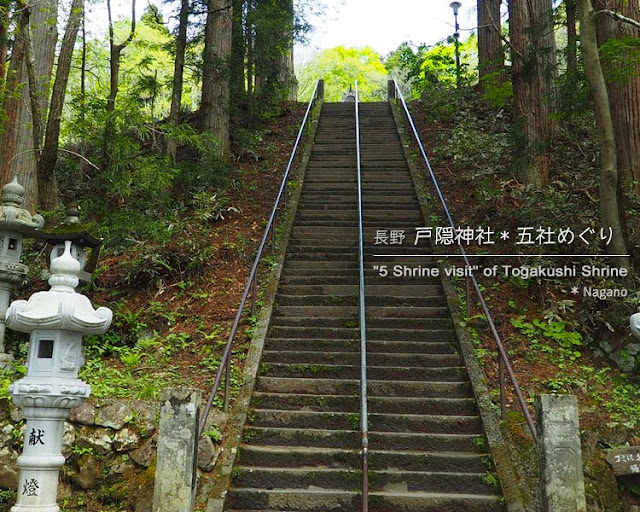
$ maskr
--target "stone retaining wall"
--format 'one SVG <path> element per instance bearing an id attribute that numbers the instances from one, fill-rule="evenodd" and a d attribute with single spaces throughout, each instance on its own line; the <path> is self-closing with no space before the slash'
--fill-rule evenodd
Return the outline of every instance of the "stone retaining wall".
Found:
<path id="1" fill-rule="evenodd" d="M 76 409 L 72 409 L 70 419 L 65 425 L 63 444 L 63 453 L 67 460 L 62 470 L 58 498 L 59 505 L 67 502 L 69 510 L 79 505 L 87 491 L 94 491 L 104 505 L 115 505 L 120 510 L 128 510 L 136 512 L 151 512 L 155 472 L 156 448 L 160 403 L 154 401 L 103 399 L 88 401 Z M 22 451 L 25 429 L 25 423 L 20 409 L 14 406 L 9 400 L 3 399 L 0 403 L 0 490 L 15 492 L 18 488 L 19 471 L 16 459 Z M 198 455 L 199 474 L 209 472 L 213 469 L 220 447 L 207 435 L 200 439 Z M 225 416 L 216 415 L 211 420 L 219 431 L 224 430 Z M 0 502 L 0 512 L 9 511 L 9 504 Z"/>

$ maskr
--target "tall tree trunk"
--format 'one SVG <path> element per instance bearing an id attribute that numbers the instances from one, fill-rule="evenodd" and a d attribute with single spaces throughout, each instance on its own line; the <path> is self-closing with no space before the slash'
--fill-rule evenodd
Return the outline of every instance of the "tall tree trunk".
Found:
<path id="1" fill-rule="evenodd" d="M 26 42 L 23 33 L 17 32 L 13 46 L 8 75 L 4 90 L 6 93 L 2 99 L 3 103 L 2 108 L 7 117 L 0 132 L 0 147 L 4 150 L 0 154 L 0 178 L 3 183 L 7 183 L 10 169 L 11 161 L 16 151 L 18 123 L 17 121 L 22 99 L 21 95 L 17 95 L 15 92 L 21 90 L 20 85 L 26 78 L 22 76 L 24 60 L 25 46 Z M 16 13 L 14 17 L 20 19 L 20 13 Z M 23 73 L 26 75 L 26 68 Z"/>
<path id="2" fill-rule="evenodd" d="M 14 175 L 18 177 L 25 190 L 24 208 L 34 211 L 37 205 L 38 195 L 37 163 L 34 148 L 40 147 L 42 141 L 33 141 L 33 120 L 31 112 L 31 94 L 29 88 L 25 48 L 16 48 L 24 43 L 24 38 L 18 38 L 23 39 L 23 43 L 16 41 L 12 55 L 12 67 L 15 72 L 15 87 L 6 90 L 20 90 L 19 98 L 10 99 L 7 110 L 10 114 L 6 130 L 0 141 L 0 145 L 3 149 L 0 169 L 3 183 L 9 181 Z M 38 84 L 37 92 L 40 98 L 48 98 L 58 33 L 56 24 L 58 7 L 57 0 L 42 0 L 28 5 L 31 11 L 29 19 L 33 51 L 32 56 L 35 78 Z M 44 101 L 41 107 L 43 115 L 47 110 L 48 105 Z"/>
<path id="3" fill-rule="evenodd" d="M 245 79 L 244 66 L 246 50 L 244 31 L 244 22 L 245 2 L 242 0 L 236 0 L 233 7 L 231 55 L 230 62 L 230 83 L 231 105 L 234 110 L 239 108 L 245 97 Z"/>
<path id="4" fill-rule="evenodd" d="M 66 29 L 63 39 L 57 65 L 55 80 L 53 87 L 42 153 L 39 159 L 39 201 L 44 209 L 50 210 L 58 207 L 58 191 L 55 173 L 59 143 L 60 128 L 63 108 L 72 60 L 73 52 L 84 8 L 84 0 L 73 0 Z"/>
<path id="5" fill-rule="evenodd" d="M 501 0 L 478 0 L 477 6 L 478 18 L 478 54 L 479 62 L 478 67 L 479 73 L 480 87 L 484 90 L 487 80 L 490 84 L 500 86 L 506 79 L 504 72 L 504 52 L 502 47 L 501 32 L 501 15 L 500 10 Z"/>
<path id="6" fill-rule="evenodd" d="M 295 99 L 297 95 L 297 82 L 293 69 L 293 49 L 294 9 L 292 0 L 256 0 L 256 7 L 255 66 L 256 81 L 255 86 L 256 92 L 262 97 L 267 100 Z"/>
<path id="7" fill-rule="evenodd" d="M 284 0 L 284 10 L 283 43 L 282 48 L 276 62 L 278 70 L 277 79 L 283 90 L 283 98 L 292 101 L 297 101 L 298 84 L 294 70 L 294 59 L 293 55 L 294 47 L 294 26 L 295 22 L 294 15 L 294 4 L 293 0 Z"/>
<path id="8" fill-rule="evenodd" d="M 520 136 L 516 146 L 517 157 L 522 160 L 521 169 L 521 177 L 524 182 L 538 188 L 547 185 L 549 181 L 549 144 L 551 132 L 548 86 L 547 78 L 545 74 L 545 50 L 541 27 L 546 23 L 545 12 L 548 2 L 544 0 L 509 0 L 509 25 L 512 50 L 512 76 L 516 122 L 520 129 Z"/>
<path id="9" fill-rule="evenodd" d="M 110 64 L 110 91 L 107 100 L 106 109 L 107 115 L 105 126 L 103 145 L 103 172 L 109 172 L 113 164 L 113 147 L 115 140 L 115 107 L 116 99 L 119 87 L 119 80 L 120 58 L 121 53 L 131 41 L 135 34 L 136 23 L 135 10 L 135 0 L 132 0 L 132 14 L 130 31 L 128 36 L 122 43 L 116 44 L 112 20 L 111 5 L 110 0 L 107 0 L 107 8 L 109 28 Z"/>
<path id="10" fill-rule="evenodd" d="M 565 3 L 566 11 L 567 33 L 567 70 L 572 84 L 577 75 L 577 41 L 576 18 L 576 0 L 566 0 Z"/>
<path id="11" fill-rule="evenodd" d="M 210 0 L 205 28 L 205 43 L 203 59 L 203 74 L 202 93 L 200 111 L 202 118 L 202 127 L 204 131 L 210 131 L 218 142 L 218 153 L 220 157 L 226 158 L 230 152 L 229 123 L 230 93 L 229 88 L 229 62 L 231 54 L 232 24 L 233 7 L 230 0 Z"/>
<path id="12" fill-rule="evenodd" d="M 181 6 L 179 16 L 179 20 L 178 33 L 176 39 L 176 54 L 174 68 L 173 82 L 169 123 L 173 126 L 179 125 L 179 119 L 183 87 L 183 81 L 185 57 L 187 42 L 187 34 L 189 11 L 189 0 L 181 0 Z M 176 141 L 170 138 L 166 149 L 175 161 L 177 146 Z"/>
<path id="13" fill-rule="evenodd" d="M 6 60 L 8 49 L 8 32 L 10 8 L 10 0 L 0 0 L 0 102 L 2 98 L 2 93 L 6 72 Z M 0 133 L 2 131 L 0 126 Z"/>
<path id="14" fill-rule="evenodd" d="M 640 62 L 637 61 L 637 49 L 633 54 L 619 60 L 624 60 L 624 65 L 632 68 L 624 71 L 624 80 L 607 79 L 607 88 L 609 96 L 616 140 L 616 145 L 618 161 L 618 168 L 623 186 L 626 191 L 634 190 L 640 195 Z M 635 28 L 628 24 L 619 22 L 606 15 L 598 15 L 597 20 L 597 32 L 599 45 L 611 40 L 626 37 L 640 37 L 640 29 Z M 633 20 L 640 22 L 640 6 L 638 1 L 606 0 L 597 0 L 594 4 L 595 9 L 609 9 L 617 12 Z"/>
<path id="15" fill-rule="evenodd" d="M 618 169 L 615 135 L 606 85 L 597 46 L 596 25 L 595 15 L 591 0 L 578 0 L 579 5 L 581 32 L 581 46 L 584 58 L 585 71 L 591 90 L 599 137 L 601 157 L 600 205 L 603 227 L 612 230 L 613 235 L 611 244 L 606 247 L 610 254 L 627 254 L 622 217 L 622 207 L 619 200 Z M 623 257 L 615 259 L 620 266 L 629 266 L 629 258 Z"/>
<path id="16" fill-rule="evenodd" d="M 246 63 L 247 91 L 247 96 L 250 107 L 253 101 L 254 89 L 255 49 L 255 25 L 253 20 L 254 16 L 254 4 L 253 0 L 247 0 L 245 27 L 246 47 L 247 54 Z"/>
<path id="17" fill-rule="evenodd" d="M 81 121 L 84 126 L 86 112 L 86 75 L 87 53 L 86 28 L 86 10 L 83 9 L 82 16 L 82 40 L 81 63 L 81 75 L 80 92 L 81 114 Z"/>

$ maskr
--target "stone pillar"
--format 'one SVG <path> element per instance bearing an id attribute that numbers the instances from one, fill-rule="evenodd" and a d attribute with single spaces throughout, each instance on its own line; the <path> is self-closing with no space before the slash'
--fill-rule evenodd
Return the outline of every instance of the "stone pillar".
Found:
<path id="1" fill-rule="evenodd" d="M 191 512 L 194 508 L 196 484 L 199 414 L 201 402 L 201 391 L 189 388 L 173 388 L 164 390 L 163 394 L 157 446 L 157 459 L 153 503 L 153 512 Z"/>
<path id="2" fill-rule="evenodd" d="M 324 94 L 325 84 L 324 80 L 319 80 L 319 81 L 316 94 L 316 99 L 319 103 L 324 101 Z"/>
<path id="3" fill-rule="evenodd" d="M 544 512 L 586 512 L 586 504 L 580 438 L 577 400 L 575 395 L 537 395 L 536 402 L 537 428 L 539 441 L 538 445 L 540 460 L 540 478 L 542 507 Z"/>
<path id="4" fill-rule="evenodd" d="M 395 84 L 393 80 L 388 80 L 388 92 L 387 90 L 388 97 L 388 101 L 391 101 L 396 99 L 396 93 Z"/>
<path id="5" fill-rule="evenodd" d="M 89 299 L 75 292 L 81 265 L 71 255 L 71 241 L 66 241 L 64 254 L 51 262 L 50 291 L 34 293 L 27 301 L 21 300 L 13 302 L 7 310 L 7 326 L 12 329 L 31 333 L 26 376 L 11 385 L 10 391 L 15 404 L 21 407 L 27 420 L 23 453 L 18 459 L 20 474 L 17 503 L 10 511 L 15 512 L 60 512 L 56 503 L 59 470 L 66 460 L 61 453 L 65 419 L 69 417 L 70 409 L 81 404 L 90 394 L 90 387 L 78 378 L 78 371 L 84 362 L 82 354 L 82 338 L 84 334 L 102 334 L 109 328 L 113 313 L 107 308 L 94 309 Z"/>

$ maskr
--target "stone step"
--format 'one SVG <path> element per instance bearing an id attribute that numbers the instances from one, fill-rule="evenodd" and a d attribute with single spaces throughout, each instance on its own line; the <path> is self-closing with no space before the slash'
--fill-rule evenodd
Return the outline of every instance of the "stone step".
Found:
<path id="1" fill-rule="evenodd" d="M 371 397 L 368 401 L 369 412 L 376 413 L 474 416 L 478 414 L 475 402 L 472 398 L 432 398 L 410 397 Z M 356 396 L 326 395 L 316 395 L 255 392 L 250 403 L 253 408 L 326 412 L 358 412 L 360 408 L 360 399 Z"/>
<path id="2" fill-rule="evenodd" d="M 416 367 L 405 367 L 377 366 L 367 363 L 368 378 L 372 380 L 402 380 L 407 382 L 413 381 L 461 382 L 467 378 L 465 367 L 456 366 L 430 367 L 426 368 Z M 271 362 L 264 365 L 266 369 L 262 375 L 273 377 L 300 378 L 304 377 L 312 379 L 316 378 L 323 379 L 357 379 L 360 375 L 360 366 L 301 363 L 279 363 Z"/>
<path id="3" fill-rule="evenodd" d="M 441 285 L 417 284 L 413 284 L 401 285 L 366 285 L 365 290 L 366 296 L 370 297 L 378 295 L 398 297 L 426 297 L 439 296 L 443 293 Z M 284 285 L 280 287 L 281 294 L 290 295 L 322 295 L 329 296 L 352 295 L 357 296 L 360 288 L 356 285 L 315 285 L 311 286 L 301 285 Z"/>
<path id="4" fill-rule="evenodd" d="M 290 428 L 279 428 L 248 426 L 244 428 L 243 436 L 244 442 L 250 441 L 252 445 L 263 446 L 297 446 L 324 448 L 352 449 L 361 445 L 361 432 L 354 430 L 306 429 Z M 479 439 L 485 440 L 481 436 L 470 434 L 454 434 L 408 433 L 386 432 L 370 432 L 369 439 L 371 449 L 387 451 L 405 451 L 409 450 L 429 452 L 444 452 L 483 453 L 478 450 Z"/>
<path id="5" fill-rule="evenodd" d="M 303 489 L 314 488 L 350 490 L 357 486 L 361 479 L 361 471 L 336 468 L 293 468 L 250 466 L 243 466 L 234 476 L 232 484 L 235 487 L 272 489 L 276 488 L 291 489 Z M 488 473 L 464 473 L 386 470 L 372 472 L 369 479 L 369 491 L 391 491 L 418 492 L 428 489 L 431 493 L 448 494 L 469 494 L 480 495 L 493 494 L 494 490 L 493 486 L 485 482 Z"/>
<path id="6" fill-rule="evenodd" d="M 360 340 L 355 338 L 349 339 L 321 339 L 277 338 L 269 337 L 266 346 L 268 350 L 280 350 L 284 351 L 291 350 L 311 351 L 354 352 L 360 350 Z M 367 350 L 368 354 L 385 353 L 410 353 L 433 354 L 450 354 L 457 353 L 457 343 L 432 341 L 383 341 L 367 340 Z"/>
<path id="7" fill-rule="evenodd" d="M 401 329 L 440 330 L 454 327 L 451 318 L 397 318 L 389 317 L 381 318 L 370 315 L 366 319 L 366 329 L 385 328 L 389 330 Z M 329 317 L 325 318 L 319 317 L 292 317 L 277 315 L 272 318 L 271 325 L 279 327 L 308 327 L 313 326 L 313 328 L 328 327 L 335 328 L 348 327 L 359 327 L 359 319 L 352 317 Z"/>
<path id="8" fill-rule="evenodd" d="M 263 361 L 267 363 L 290 364 L 323 365 L 336 365 L 359 366 L 361 358 L 360 351 L 348 352 L 302 351 L 288 351 L 280 350 L 276 351 L 266 350 L 263 354 Z M 408 367 L 412 366 L 429 367 L 460 367 L 463 363 L 460 355 L 454 354 L 395 353 L 367 353 L 367 364 L 373 367 Z"/>
<path id="9" fill-rule="evenodd" d="M 304 306 L 321 305 L 356 305 L 360 302 L 357 294 L 347 293 L 329 295 L 321 294 L 311 295 L 299 294 L 278 295 L 277 302 L 280 305 Z M 447 304 L 445 298 L 440 295 L 404 297 L 395 295 L 378 295 L 374 296 L 368 295 L 366 299 L 367 307 L 372 306 L 392 306 L 395 304 L 399 307 L 421 307 L 444 306 Z"/>
<path id="10" fill-rule="evenodd" d="M 469 381 L 454 382 L 402 381 L 380 380 L 368 380 L 368 394 L 372 397 L 410 397 L 433 398 L 466 398 L 473 397 Z M 307 378 L 294 378 L 259 376 L 256 389 L 261 392 L 278 393 L 315 394 L 358 396 L 360 389 L 360 379 L 342 380 L 337 379 Z"/>
<path id="11" fill-rule="evenodd" d="M 384 328 L 367 328 L 367 339 L 373 341 L 377 340 L 400 341 L 455 341 L 455 331 L 452 329 L 431 329 L 427 330 L 415 329 L 395 329 L 391 331 Z M 359 328 L 318 327 L 310 326 L 306 327 L 278 326 L 274 326 L 269 329 L 269 336 L 277 338 L 306 338 L 345 339 L 355 338 L 359 336 Z"/>
<path id="12" fill-rule="evenodd" d="M 358 316 L 359 308 L 356 306 L 278 306 L 275 307 L 273 314 L 277 316 L 300 317 L 346 317 L 353 318 Z M 384 307 L 372 306 L 366 308 L 367 317 L 374 318 L 440 318 L 447 317 L 449 313 L 448 309 L 444 307 Z"/>
<path id="13" fill-rule="evenodd" d="M 378 433 L 385 432 L 446 434 L 450 433 L 476 435 L 482 435 L 482 426 L 479 416 L 463 416 L 388 414 L 374 414 L 369 414 L 369 431 Z M 324 430 L 360 430 L 359 416 L 344 412 L 326 412 L 252 409 L 250 413 L 252 419 L 251 425 L 257 427 L 309 429 L 317 428 L 320 424 Z"/>
<path id="14" fill-rule="evenodd" d="M 255 510 L 279 512 L 356 512 L 361 510 L 361 497 L 357 491 L 321 490 L 314 489 L 300 490 L 282 490 L 242 489 L 234 488 L 229 491 L 227 502 L 230 510 L 241 512 L 245 510 Z M 453 495 L 419 492 L 410 493 L 374 492 L 369 494 L 369 512 L 503 512 L 504 508 L 499 497 L 467 494 Z"/>
<path id="15" fill-rule="evenodd" d="M 256 467 L 266 466 L 271 467 L 302 467 L 306 465 L 330 468 L 358 468 L 361 463 L 361 456 L 358 449 L 348 450 L 302 447 L 257 446 L 244 444 L 240 448 L 242 461 L 249 466 Z M 468 473 L 485 473 L 488 469 L 490 462 L 485 455 L 471 454 L 426 452 L 369 450 L 369 467 L 371 471 L 378 471 L 392 468 L 407 471 L 414 471 Z"/>

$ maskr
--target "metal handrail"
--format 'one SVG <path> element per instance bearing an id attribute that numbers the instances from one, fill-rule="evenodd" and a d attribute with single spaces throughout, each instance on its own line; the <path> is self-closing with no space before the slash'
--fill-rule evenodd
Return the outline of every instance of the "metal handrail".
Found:
<path id="1" fill-rule="evenodd" d="M 483 312 L 487 320 L 491 332 L 496 342 L 499 354 L 500 391 L 501 395 L 501 411 L 504 418 L 506 408 L 505 401 L 505 392 L 504 371 L 506 370 L 512 383 L 519 404 L 522 410 L 534 440 L 537 444 L 537 431 L 532 417 L 520 388 L 503 344 L 474 273 L 472 271 L 467 279 L 471 281 L 479 300 Z M 432 167 L 402 93 L 396 80 L 393 80 L 394 85 L 395 97 L 400 99 L 403 109 L 428 170 L 433 184 L 441 203 L 450 226 L 455 230 L 455 224 Z M 472 267 L 463 245 L 459 239 L 458 244 L 461 255 L 467 267 Z M 468 280 L 467 283 L 467 308 L 470 304 Z"/>
<path id="2" fill-rule="evenodd" d="M 368 415 L 367 392 L 367 353 L 366 320 L 365 286 L 364 265 L 364 240 L 362 194 L 361 155 L 359 119 L 359 100 L 358 85 L 356 80 L 355 85 L 355 121 L 356 143 L 357 182 L 358 202 L 358 227 L 359 291 L 359 315 L 361 350 L 361 409 L 360 413 L 362 457 L 362 512 L 368 512 Z"/>
<path id="3" fill-rule="evenodd" d="M 252 293 L 252 308 L 256 301 L 258 269 L 267 240 L 271 231 L 275 231 L 275 221 L 281 200 L 286 201 L 286 191 L 287 181 L 312 109 L 318 98 L 319 87 L 322 80 L 317 80 L 316 84 L 304 116 L 275 201 L 272 211 L 254 260 L 249 277 L 242 296 L 228 339 L 215 380 L 200 421 L 199 430 L 199 436 L 203 433 L 209 413 L 221 382 L 223 371 L 225 372 L 225 385 L 224 410 L 228 411 L 230 395 L 229 389 L 230 385 L 231 351 L 233 343 L 249 294 Z M 275 237 L 271 237 L 272 243 L 275 243 Z"/>

